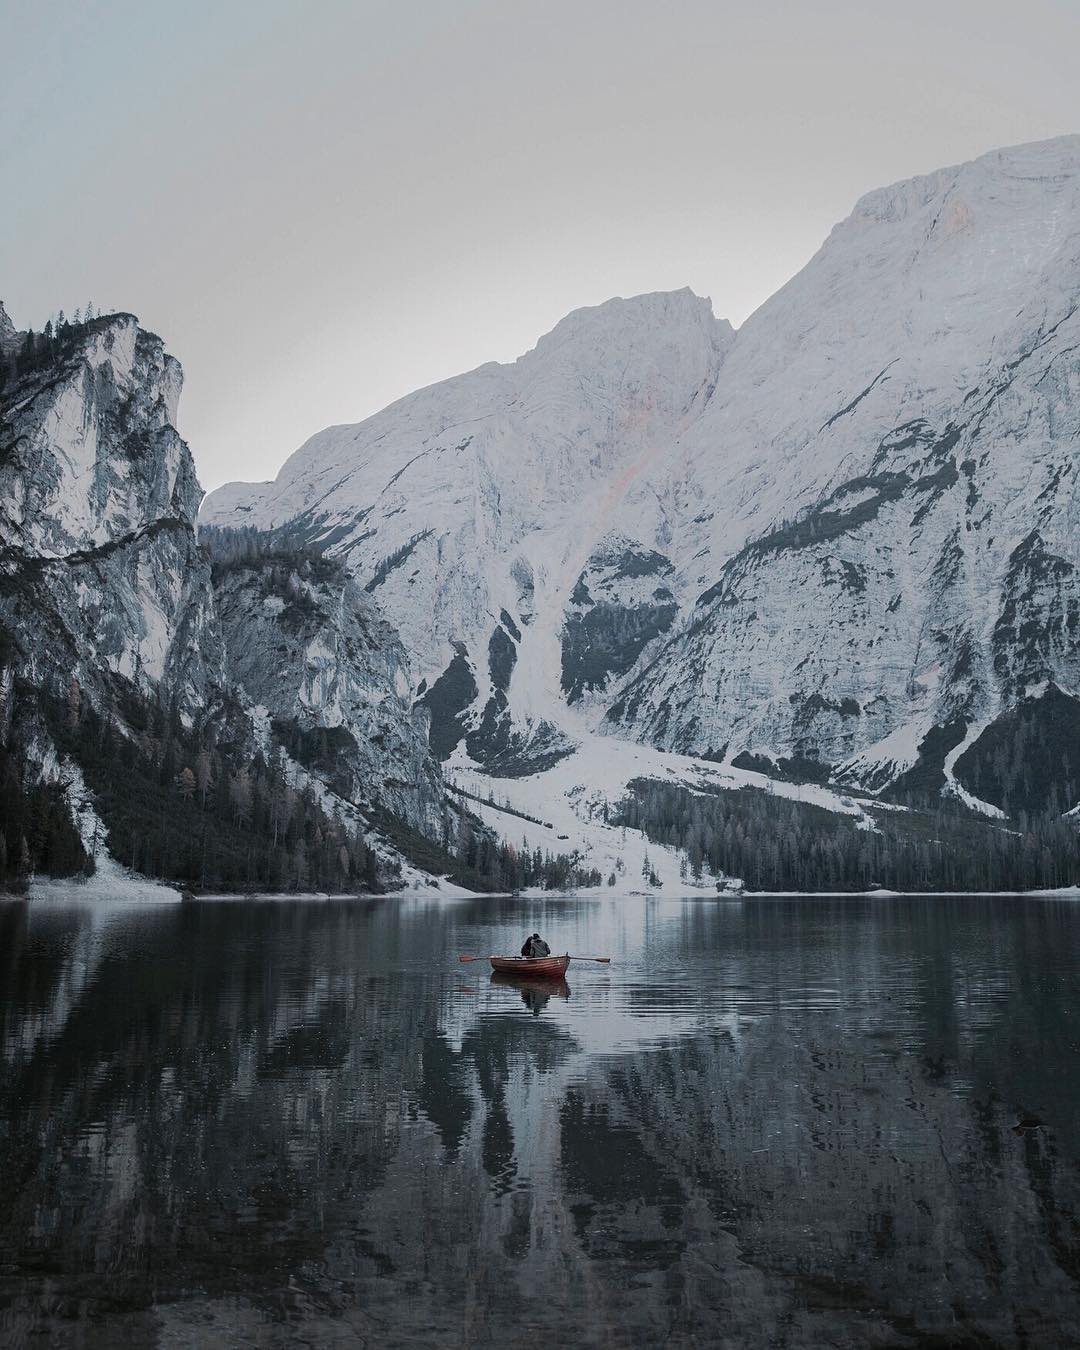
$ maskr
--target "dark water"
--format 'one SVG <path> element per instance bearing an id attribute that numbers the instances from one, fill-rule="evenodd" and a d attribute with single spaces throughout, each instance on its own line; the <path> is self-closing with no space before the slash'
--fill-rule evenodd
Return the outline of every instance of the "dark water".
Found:
<path id="1" fill-rule="evenodd" d="M 0 905 L 0 1345 L 619 1346 L 1057 1346 L 1080 1343 L 1080 903 L 1017 899 L 669 901 L 246 903 L 143 908 Z M 458 966 L 456 954 L 509 950 L 536 927 L 560 950 L 614 955 L 612 967 L 572 964 L 568 986 L 549 991 L 494 981 L 484 966 Z M 1025 1113 L 1045 1124 L 1014 1132 Z"/>

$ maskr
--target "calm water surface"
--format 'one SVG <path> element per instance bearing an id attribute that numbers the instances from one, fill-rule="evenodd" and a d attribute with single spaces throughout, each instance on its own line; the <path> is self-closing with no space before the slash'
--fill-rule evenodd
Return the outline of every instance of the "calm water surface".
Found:
<path id="1" fill-rule="evenodd" d="M 7 1346 L 849 1346 L 1080 1345 L 1080 904 L 1065 900 L 972 899 L 880 900 L 235 903 L 131 908 L 0 904 L 0 1344 Z M 572 964 L 566 987 L 525 987 L 457 963 L 457 954 L 513 951 L 536 928 L 559 950 L 613 955 L 613 966 Z"/>

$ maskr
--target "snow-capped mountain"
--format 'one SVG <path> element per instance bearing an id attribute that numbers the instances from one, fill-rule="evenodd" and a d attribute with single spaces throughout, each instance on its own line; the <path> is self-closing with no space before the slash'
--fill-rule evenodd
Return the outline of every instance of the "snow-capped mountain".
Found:
<path id="1" fill-rule="evenodd" d="M 713 390 L 731 328 L 714 319 L 709 302 L 684 292 L 619 300 L 572 314 L 512 366 L 492 364 L 404 399 L 361 425 L 330 428 L 302 446 L 271 485 L 229 485 L 208 496 L 200 519 L 211 524 L 285 527 L 341 558 L 397 626 L 419 674 L 418 694 L 433 713 L 433 742 L 445 756 L 464 738 L 474 759 L 537 763 L 568 744 L 560 644 L 567 609 L 582 613 L 580 578 L 598 558 L 610 555 L 648 556 L 656 529 L 651 500 L 632 517 L 632 487 L 700 415 Z M 632 661 L 620 656 L 612 669 L 621 675 Z M 618 563 L 603 563 L 614 581 Z M 675 616 L 660 609 L 665 626 Z"/>
<path id="2" fill-rule="evenodd" d="M 513 365 L 488 365 L 410 396 L 357 426 L 334 427 L 307 441 L 270 484 L 228 484 L 202 505 L 206 522 L 286 529 L 339 557 L 399 628 L 420 677 L 415 693 L 430 709 L 437 752 L 503 774 L 527 773 L 603 732 L 747 767 L 825 776 L 875 791 L 900 783 L 1007 805 L 1006 769 L 1051 722 L 1080 724 L 1080 505 L 1080 136 L 1010 149 L 868 194 L 801 272 L 735 332 L 689 291 L 619 300 L 572 314 Z M 1080 759 L 1073 744 L 1040 771 L 1063 808 L 1080 799 Z"/>
<path id="3" fill-rule="evenodd" d="M 608 712 L 612 722 L 660 744 L 730 755 L 748 751 L 822 761 L 851 779 L 877 786 L 914 764 L 920 744 L 934 728 L 948 728 L 946 752 L 973 743 L 987 723 L 1052 680 L 1069 692 L 1080 687 L 1077 472 L 1080 467 L 1080 137 L 1001 152 L 866 196 L 805 269 L 743 326 L 726 357 L 714 400 L 674 453 L 674 474 L 691 500 L 707 500 L 706 520 L 691 520 L 680 554 L 685 622 L 650 668 L 636 672 Z"/>

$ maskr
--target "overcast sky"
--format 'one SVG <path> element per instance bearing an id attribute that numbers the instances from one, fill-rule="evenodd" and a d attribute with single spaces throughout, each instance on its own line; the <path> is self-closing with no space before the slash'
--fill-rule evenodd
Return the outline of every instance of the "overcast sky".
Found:
<path id="1" fill-rule="evenodd" d="M 618 295 L 689 285 L 736 325 L 803 264 L 863 191 L 1006 145 L 1080 130 L 1080 4 L 1075 0 L 802 0 L 662 0 L 460 0 L 456 3 L 235 0 L 0 0 L 0 294 L 19 328 L 86 304 L 131 310 L 165 339 L 187 371 L 179 421 L 207 489 L 231 478 L 268 478 L 306 437 L 330 423 L 358 420 L 408 391 L 491 359 L 512 360 L 571 309 Z"/>

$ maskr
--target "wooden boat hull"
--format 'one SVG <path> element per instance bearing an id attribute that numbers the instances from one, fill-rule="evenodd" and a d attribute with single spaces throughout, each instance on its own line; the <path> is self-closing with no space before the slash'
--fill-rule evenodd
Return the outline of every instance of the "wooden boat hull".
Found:
<path id="1" fill-rule="evenodd" d="M 559 980 L 564 976 L 571 959 L 568 955 L 536 958 L 489 957 L 493 971 L 509 974 Z"/>

